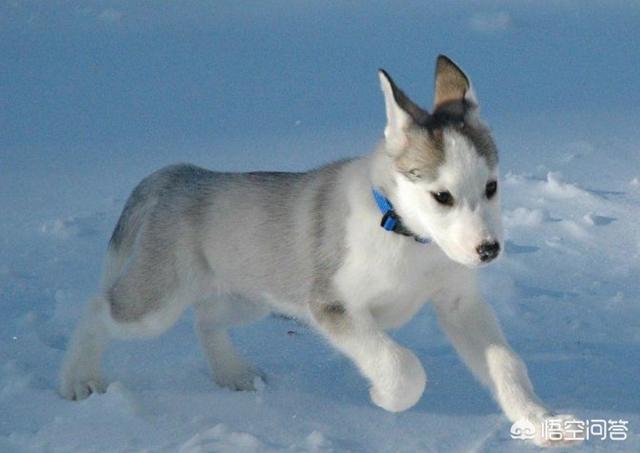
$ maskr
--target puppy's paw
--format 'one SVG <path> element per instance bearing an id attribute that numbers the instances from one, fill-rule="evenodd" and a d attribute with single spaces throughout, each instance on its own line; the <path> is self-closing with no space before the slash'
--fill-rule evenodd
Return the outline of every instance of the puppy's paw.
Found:
<path id="1" fill-rule="evenodd" d="M 422 365 L 414 353 L 404 348 L 398 347 L 380 366 L 380 373 L 370 389 L 371 400 L 377 405 L 388 411 L 397 412 L 404 411 L 415 405 L 423 393 L 426 385 L 426 374 Z"/>
<path id="2" fill-rule="evenodd" d="M 65 399 L 78 401 L 85 399 L 94 393 L 103 393 L 106 391 L 106 387 L 99 376 L 84 377 L 71 375 L 65 375 L 61 378 L 58 391 L 60 395 Z"/>
<path id="3" fill-rule="evenodd" d="M 264 374 L 254 367 L 248 364 L 243 364 L 245 365 L 232 367 L 222 370 L 215 370 L 215 382 L 220 386 L 236 391 L 255 391 L 259 388 L 263 387 L 266 380 Z"/>

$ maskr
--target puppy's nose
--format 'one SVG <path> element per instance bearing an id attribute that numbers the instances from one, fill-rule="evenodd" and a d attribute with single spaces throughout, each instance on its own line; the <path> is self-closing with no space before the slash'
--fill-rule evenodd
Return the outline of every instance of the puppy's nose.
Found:
<path id="1" fill-rule="evenodd" d="M 495 241 L 491 242 L 484 242 L 476 248 L 477 252 L 479 255 L 482 262 L 488 262 L 492 260 L 497 257 L 500 251 L 500 244 Z"/>

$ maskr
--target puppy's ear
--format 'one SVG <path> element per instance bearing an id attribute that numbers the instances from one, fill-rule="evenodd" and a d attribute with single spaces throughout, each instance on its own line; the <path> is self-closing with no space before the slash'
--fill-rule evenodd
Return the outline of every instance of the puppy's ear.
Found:
<path id="1" fill-rule="evenodd" d="M 409 99 L 395 84 L 391 78 L 384 70 L 380 69 L 378 73 L 383 94 L 384 94 L 387 122 L 384 133 L 387 144 L 390 151 L 400 151 L 407 143 L 408 139 L 406 133 L 409 128 L 413 125 L 424 121 L 428 114 Z"/>
<path id="2" fill-rule="evenodd" d="M 439 55 L 436 64 L 434 107 L 434 111 L 446 105 L 457 104 L 466 104 L 471 107 L 476 107 L 478 103 L 470 81 L 466 74 L 450 59 L 443 55 Z"/>

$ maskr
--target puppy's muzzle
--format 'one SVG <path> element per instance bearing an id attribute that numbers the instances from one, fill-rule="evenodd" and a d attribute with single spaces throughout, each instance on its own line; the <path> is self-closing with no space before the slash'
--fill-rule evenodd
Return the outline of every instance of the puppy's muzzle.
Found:
<path id="1" fill-rule="evenodd" d="M 481 262 L 488 262 L 494 259 L 499 255 L 500 251 L 500 244 L 494 240 L 493 242 L 484 242 L 475 249 L 479 255 Z"/>

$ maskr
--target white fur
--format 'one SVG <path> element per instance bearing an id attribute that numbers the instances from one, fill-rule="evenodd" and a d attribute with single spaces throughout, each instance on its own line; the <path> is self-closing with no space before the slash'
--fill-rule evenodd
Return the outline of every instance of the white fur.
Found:
<path id="1" fill-rule="evenodd" d="M 411 118 L 405 111 L 398 106 L 394 100 L 393 92 L 390 80 L 385 75 L 382 71 L 379 71 L 379 78 L 385 101 L 385 107 L 387 118 L 387 124 L 384 130 L 385 137 L 387 146 L 389 150 L 400 150 L 407 144 L 407 138 L 405 134 L 406 130 L 411 124 Z"/>
<path id="2" fill-rule="evenodd" d="M 351 181 L 348 192 L 352 213 L 348 221 L 347 236 L 349 254 L 335 279 L 343 300 L 350 302 L 348 310 L 359 313 L 361 323 L 347 341 L 332 339 L 335 346 L 355 361 L 365 376 L 372 381 L 371 395 L 373 402 L 390 411 L 404 410 L 416 403 L 426 384 L 426 375 L 415 355 L 395 342 L 383 330 L 398 327 L 410 320 L 427 300 L 433 300 L 442 327 L 460 355 L 477 378 L 490 389 L 507 417 L 513 422 L 525 418 L 538 425 L 551 414 L 535 395 L 524 364 L 507 344 L 491 309 L 480 298 L 474 268 L 481 263 L 473 257 L 475 245 L 486 239 L 502 240 L 498 203 L 493 204 L 480 200 L 487 178 L 497 176 L 497 172 L 491 173 L 476 152 L 468 149 L 469 144 L 455 136 L 450 142 L 452 158 L 443 166 L 441 183 L 464 201 L 465 206 L 445 217 L 439 214 L 425 191 L 398 177 L 399 197 L 406 212 L 424 212 L 424 216 L 417 215 L 413 223 L 424 226 L 419 233 L 433 238 L 436 244 L 425 245 L 385 231 L 378 226 L 379 214 L 367 190 L 370 180 L 362 175 L 366 167 L 353 165 L 348 176 Z M 535 439 L 540 446 L 548 444 L 544 439 Z"/>
<path id="3" fill-rule="evenodd" d="M 417 234 L 432 238 L 452 260 L 468 266 L 478 266 L 482 264 L 476 249 L 483 241 L 502 243 L 502 231 L 499 192 L 490 200 L 485 197 L 485 187 L 488 181 L 498 179 L 498 170 L 489 168 L 484 158 L 475 151 L 472 144 L 462 135 L 453 131 L 446 131 L 445 136 L 446 161 L 439 169 L 438 177 L 435 181 L 413 182 L 397 173 L 395 177 L 397 185 L 396 208 L 405 221 Z M 430 192 L 446 191 L 450 192 L 456 201 L 453 207 L 443 207 L 429 196 Z"/>

